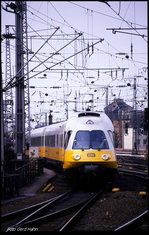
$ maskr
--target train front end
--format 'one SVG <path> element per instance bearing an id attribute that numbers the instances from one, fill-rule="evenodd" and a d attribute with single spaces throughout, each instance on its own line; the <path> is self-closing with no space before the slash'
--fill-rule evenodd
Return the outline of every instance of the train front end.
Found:
<path id="1" fill-rule="evenodd" d="M 88 171 L 97 171 L 100 169 L 116 169 L 118 165 L 117 164 L 116 156 L 114 146 L 113 133 L 114 129 L 112 123 L 108 117 L 103 113 L 87 112 L 79 113 L 77 117 L 72 119 L 68 122 L 66 134 L 65 154 L 63 168 L 66 169 L 79 169 L 85 172 Z"/>

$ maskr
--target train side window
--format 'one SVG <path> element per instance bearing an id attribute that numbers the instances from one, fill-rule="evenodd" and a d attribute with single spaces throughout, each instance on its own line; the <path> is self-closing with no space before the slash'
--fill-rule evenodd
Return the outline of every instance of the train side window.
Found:
<path id="1" fill-rule="evenodd" d="M 41 137 L 37 137 L 37 146 L 41 146 Z"/>
<path id="2" fill-rule="evenodd" d="M 66 131 L 64 131 L 64 142 L 63 143 L 65 144 L 66 135 Z"/>
<path id="3" fill-rule="evenodd" d="M 72 131 L 68 131 L 65 138 L 64 148 L 66 149 L 68 145 L 69 140 L 72 133 Z"/>
<path id="4" fill-rule="evenodd" d="M 62 135 L 59 135 L 59 147 L 62 147 Z"/>
<path id="5" fill-rule="evenodd" d="M 61 135 L 63 134 L 59 135 L 59 147 L 62 147 L 62 143 L 63 135 Z"/>
<path id="6" fill-rule="evenodd" d="M 44 136 L 41 136 L 41 146 L 44 146 Z"/>
<path id="7" fill-rule="evenodd" d="M 34 138 L 31 138 L 31 146 L 34 146 Z"/>
<path id="8" fill-rule="evenodd" d="M 55 147 L 56 143 L 55 144 L 56 136 L 54 135 L 49 135 L 51 136 L 46 136 L 45 139 L 45 145 L 48 147 Z"/>
<path id="9" fill-rule="evenodd" d="M 55 135 L 51 135 L 53 136 L 50 136 L 50 147 L 55 147 Z"/>
<path id="10" fill-rule="evenodd" d="M 57 134 L 56 137 L 56 147 L 59 147 L 58 136 Z"/>
<path id="11" fill-rule="evenodd" d="M 45 136 L 45 146 L 48 147 L 50 146 L 50 136 Z"/>
<path id="12" fill-rule="evenodd" d="M 47 146 L 47 136 L 45 136 L 45 146 Z"/>
<path id="13" fill-rule="evenodd" d="M 31 146 L 36 147 L 41 146 L 41 137 L 35 137 L 31 138 Z"/>
<path id="14" fill-rule="evenodd" d="M 64 135 L 62 133 L 61 138 L 61 146 L 63 149 L 63 143 Z"/>

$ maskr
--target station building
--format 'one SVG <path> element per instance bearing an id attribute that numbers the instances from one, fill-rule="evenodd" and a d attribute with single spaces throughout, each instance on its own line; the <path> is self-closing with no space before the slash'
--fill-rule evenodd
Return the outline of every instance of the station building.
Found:
<path id="1" fill-rule="evenodd" d="M 147 129 L 146 131 L 145 124 L 146 120 L 147 122 L 146 112 L 144 111 L 139 110 L 135 110 L 130 106 L 123 101 L 123 99 L 115 99 L 112 103 L 105 107 L 105 112 L 111 120 L 113 123 L 115 130 L 115 145 L 117 152 L 126 152 L 142 154 L 147 154 L 148 146 Z"/>

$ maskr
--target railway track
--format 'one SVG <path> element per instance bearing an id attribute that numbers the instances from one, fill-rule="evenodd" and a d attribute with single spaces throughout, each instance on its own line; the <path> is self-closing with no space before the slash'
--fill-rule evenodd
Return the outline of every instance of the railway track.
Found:
<path id="1" fill-rule="evenodd" d="M 36 228 L 40 228 L 41 224 L 49 223 L 45 226 L 50 226 L 49 222 L 56 218 L 57 222 L 54 229 L 52 226 L 52 230 L 64 231 L 70 229 L 72 226 L 82 214 L 97 197 L 102 194 L 103 190 L 100 191 L 95 193 L 96 192 L 85 192 L 77 191 L 79 192 L 71 191 L 67 192 L 54 198 L 50 199 L 45 202 L 40 203 L 24 209 L 3 215 L 2 218 L 3 225 L 2 226 L 2 231 L 29 231 L 31 231 L 26 229 Z M 63 217 L 63 225 L 61 225 L 61 219 L 59 223 L 59 217 Z M 66 221 L 66 215 L 70 213 L 71 211 L 71 216 L 68 216 L 68 221 Z M 24 218 L 19 218 L 23 215 L 27 214 Z M 50 227 L 48 229 L 50 232 Z M 12 220 L 13 217 L 13 222 Z"/>
<path id="2" fill-rule="evenodd" d="M 118 163 L 121 164 L 126 165 L 130 165 L 138 168 L 142 167 L 140 168 L 144 168 L 148 167 L 148 159 L 134 157 L 132 156 L 117 156 Z"/>
<path id="3" fill-rule="evenodd" d="M 148 170 L 148 166 L 135 163 L 119 162 L 119 164 L 118 165 L 122 167 L 131 167 L 135 169 L 139 169 L 137 170 L 141 169 L 139 170 L 145 170 L 143 171 Z"/>
<path id="4" fill-rule="evenodd" d="M 24 223 L 32 218 L 36 217 L 41 214 L 39 213 L 43 213 L 47 210 L 46 209 L 55 204 L 56 202 L 57 201 L 61 199 L 70 193 L 70 191 L 65 193 L 64 193 L 58 196 L 45 201 L 31 206 L 29 207 L 8 213 L 1 216 L 1 220 L 3 224 L 2 226 L 2 230 L 11 231 L 16 231 L 17 227 Z M 15 223 L 14 224 L 10 224 L 13 223 L 13 222 L 15 221 Z M 27 216 L 24 217 L 24 215 L 25 215 Z M 8 226 L 8 228 L 5 227 Z M 9 223 L 9 227 L 8 225 Z M 23 218 L 22 216 L 23 215 Z"/>
<path id="5" fill-rule="evenodd" d="M 132 176 L 137 177 L 141 179 L 148 180 L 148 174 L 147 173 L 134 170 L 127 169 L 123 169 L 119 168 L 118 171 L 119 173 L 126 174 Z"/>
<path id="6" fill-rule="evenodd" d="M 120 174 L 124 174 L 140 178 L 141 179 L 148 180 L 148 161 L 143 159 L 138 158 L 131 156 L 132 157 L 123 156 L 119 156 L 118 159 L 118 171 Z"/>
<path id="7" fill-rule="evenodd" d="M 132 230 L 136 230 L 140 229 L 140 226 L 144 224 L 144 222 L 148 221 L 148 210 L 145 210 L 145 211 L 134 218 L 126 223 L 120 226 L 113 230 L 116 231 L 128 231 L 134 229 Z M 147 223 L 144 225 L 147 226 Z"/>
<path id="8" fill-rule="evenodd" d="M 41 203 L 28 207 L 24 209 L 2 215 L 2 231 L 62 231 L 76 231 L 73 229 L 76 229 L 79 221 L 83 215 L 83 213 L 91 206 L 95 204 L 91 204 L 97 201 L 99 206 L 100 200 L 103 204 L 103 198 L 108 196 L 104 196 L 105 191 L 102 190 L 98 192 L 74 191 L 69 191 L 56 197 L 50 199 Z M 141 214 L 135 218 L 122 225 L 120 224 L 114 231 L 122 230 L 123 231 L 135 228 L 135 224 L 140 225 L 144 220 L 148 214 L 148 211 L 141 215 Z M 108 194 L 109 200 L 107 197 L 107 202 L 113 198 Z M 99 209 L 98 216 L 103 216 Z M 106 210 L 108 211 L 109 203 L 104 206 L 108 206 Z M 108 221 L 108 216 L 106 220 Z M 24 215 L 22 218 L 22 214 Z"/>
<path id="9" fill-rule="evenodd" d="M 90 205 L 92 203 L 93 203 L 94 200 L 96 200 L 96 198 L 102 194 L 103 190 L 100 191 L 95 193 L 79 208 L 65 223 L 57 230 L 61 232 L 62 231 L 66 231 L 70 230 L 77 221 L 79 221 L 80 218 L 85 211 Z"/>
<path id="10" fill-rule="evenodd" d="M 100 194 L 103 198 L 103 190 L 98 192 L 78 191 L 71 190 L 58 196 L 45 201 L 23 209 L 6 214 L 1 216 L 2 226 L 1 231 L 56 231 L 69 231 L 73 230 L 73 227 L 76 223 L 76 228 L 78 225 L 78 221 L 82 216 L 84 212 L 89 208 L 96 199 L 100 198 Z M 143 183 L 147 178 L 147 173 L 128 169 L 124 168 L 119 168 L 117 172 L 121 174 L 134 176 L 143 179 Z M 133 226 L 132 222 L 134 220 L 128 222 L 126 226 L 129 230 L 129 223 L 130 225 L 130 230 Z M 118 226 L 116 229 L 125 229 L 125 225 Z M 99 210 L 98 214 L 100 218 L 100 211 Z M 135 178 L 131 177 L 134 182 Z M 109 200 L 112 198 L 110 196 Z M 143 219 L 145 216 L 141 218 Z M 113 230 L 118 231 L 120 230 Z M 122 183 L 123 185 L 123 180 Z M 117 197 L 112 197 L 115 198 Z"/>

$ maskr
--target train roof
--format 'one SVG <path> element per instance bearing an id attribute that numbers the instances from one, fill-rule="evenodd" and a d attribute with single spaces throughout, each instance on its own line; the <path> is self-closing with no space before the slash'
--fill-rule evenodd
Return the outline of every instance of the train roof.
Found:
<path id="1" fill-rule="evenodd" d="M 67 129 L 71 129 L 73 126 L 73 129 L 83 128 L 83 126 L 90 129 L 98 129 L 98 128 L 102 129 L 114 130 L 113 125 L 111 121 L 107 115 L 103 112 L 92 112 L 88 111 L 86 112 L 81 112 L 77 113 L 74 115 L 69 119 L 68 120 L 66 126 Z M 95 125 L 92 125 L 93 124 Z"/>
<path id="2" fill-rule="evenodd" d="M 31 135 L 33 136 L 37 136 L 42 133 L 44 133 L 46 126 L 42 127 L 36 128 L 32 130 L 31 131 Z"/>
<path id="3" fill-rule="evenodd" d="M 85 112 L 81 112 L 75 113 L 66 121 L 55 123 L 52 124 L 47 126 L 35 129 L 31 131 L 31 135 L 37 136 L 40 134 L 42 134 L 50 132 L 56 132 L 60 129 L 71 130 L 85 127 L 90 129 L 94 128 L 96 129 L 98 128 L 103 129 L 114 130 L 113 125 L 111 121 L 107 115 L 103 112 L 95 112 L 87 111 Z M 92 125 L 93 124 L 95 125 Z"/>

